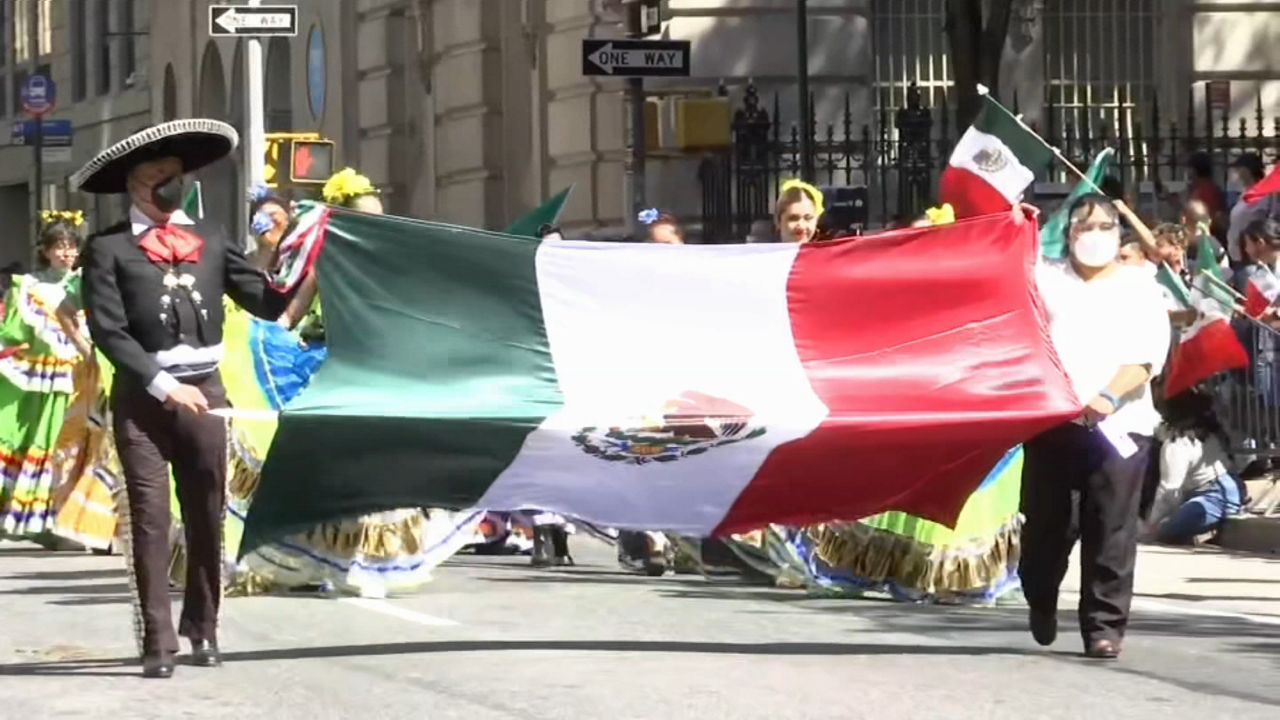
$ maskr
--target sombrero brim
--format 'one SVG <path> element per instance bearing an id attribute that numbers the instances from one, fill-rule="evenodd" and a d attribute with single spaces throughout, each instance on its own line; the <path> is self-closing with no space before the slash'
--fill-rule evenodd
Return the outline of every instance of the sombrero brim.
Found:
<path id="1" fill-rule="evenodd" d="M 137 133 L 113 145 L 100 153 L 71 177 L 72 186 L 84 192 L 99 194 L 125 193 L 128 173 L 140 163 L 167 157 L 176 157 L 182 162 L 184 172 L 194 172 L 230 154 L 238 144 L 238 134 L 233 127 L 220 121 L 205 119 L 183 119 L 160 124 Z"/>

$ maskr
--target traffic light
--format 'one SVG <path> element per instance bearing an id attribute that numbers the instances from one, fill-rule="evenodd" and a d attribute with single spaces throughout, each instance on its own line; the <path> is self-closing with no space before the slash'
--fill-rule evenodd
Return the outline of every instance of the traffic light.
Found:
<path id="1" fill-rule="evenodd" d="M 266 138 L 264 179 L 268 187 L 307 185 L 321 185 L 333 174 L 334 158 L 334 141 L 323 139 L 318 133 L 267 133 Z"/>
<path id="2" fill-rule="evenodd" d="M 292 143 L 290 155 L 290 173 L 289 178 L 292 183 L 305 184 L 325 183 L 333 175 L 334 142 L 326 140 L 296 140 Z"/>

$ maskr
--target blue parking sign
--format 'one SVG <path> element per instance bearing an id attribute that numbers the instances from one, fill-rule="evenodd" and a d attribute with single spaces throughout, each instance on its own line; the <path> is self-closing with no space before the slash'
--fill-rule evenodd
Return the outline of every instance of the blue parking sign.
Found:
<path id="1" fill-rule="evenodd" d="M 24 111 L 31 116 L 40 117 L 53 111 L 56 101 L 56 85 L 52 79 L 42 74 L 34 74 L 27 78 L 21 90 L 21 100 Z"/>

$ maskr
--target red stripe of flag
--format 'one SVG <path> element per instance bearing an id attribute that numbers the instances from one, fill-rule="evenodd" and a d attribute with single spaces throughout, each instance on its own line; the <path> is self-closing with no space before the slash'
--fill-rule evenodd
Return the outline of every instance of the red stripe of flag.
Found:
<path id="1" fill-rule="evenodd" d="M 854 520 L 891 507 L 952 526 L 969 495 L 1011 447 L 1077 415 L 1081 407 L 1048 340 L 1047 319 L 1032 280 L 1038 250 L 1036 224 L 1016 221 L 1007 212 L 940 227 L 897 231 L 868 238 L 802 247 L 792 270 L 787 291 L 795 344 L 814 390 L 831 412 L 811 435 L 775 449 L 717 529 L 718 533 L 757 528 L 770 522 L 801 524 L 837 519 Z M 806 513 L 779 519 L 776 508 L 796 505 L 795 497 L 805 497 Z"/>

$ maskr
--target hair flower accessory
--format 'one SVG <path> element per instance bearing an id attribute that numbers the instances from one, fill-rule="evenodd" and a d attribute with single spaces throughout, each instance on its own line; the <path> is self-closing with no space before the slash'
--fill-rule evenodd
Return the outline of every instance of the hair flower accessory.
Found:
<path id="1" fill-rule="evenodd" d="M 270 216 L 262 210 L 259 210 L 253 214 L 251 225 L 253 232 L 258 235 L 262 235 L 273 229 L 274 223 Z"/>
<path id="2" fill-rule="evenodd" d="M 815 217 L 821 217 L 825 211 L 824 198 L 824 194 L 816 187 L 799 179 L 791 179 L 782 183 L 779 192 L 783 194 L 793 189 L 799 189 L 809 196 L 815 207 Z"/>
<path id="3" fill-rule="evenodd" d="M 377 189 L 366 176 L 360 175 L 353 169 L 348 167 L 331 176 L 322 189 L 322 198 L 327 203 L 335 205 L 341 205 L 354 198 L 377 193 Z"/>
<path id="4" fill-rule="evenodd" d="M 80 210 L 43 210 L 40 216 L 42 226 L 47 227 L 59 222 L 67 224 L 74 228 L 80 228 L 84 223 L 84 212 Z"/>
<path id="5" fill-rule="evenodd" d="M 249 199 L 250 203 L 256 203 L 261 201 L 271 194 L 270 188 L 264 184 L 256 184 L 249 192 Z"/>
<path id="6" fill-rule="evenodd" d="M 660 213 L 658 209 L 654 208 L 650 208 L 642 211 L 638 214 L 637 218 L 640 223 L 646 225 L 651 225 L 659 219 Z"/>
<path id="7" fill-rule="evenodd" d="M 942 225 L 955 223 L 956 219 L 952 204 L 945 203 L 938 207 L 930 208 L 925 211 L 926 216 L 932 225 Z"/>

